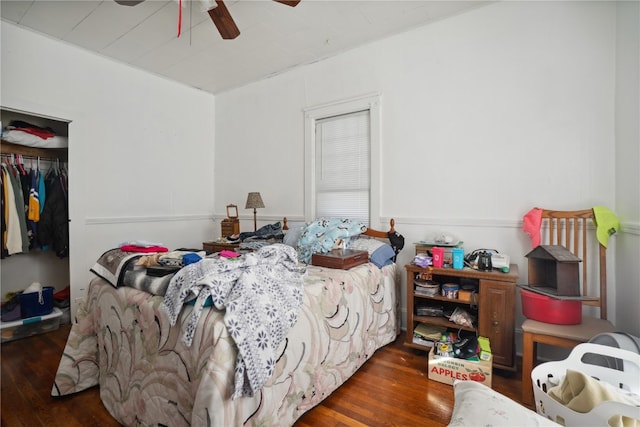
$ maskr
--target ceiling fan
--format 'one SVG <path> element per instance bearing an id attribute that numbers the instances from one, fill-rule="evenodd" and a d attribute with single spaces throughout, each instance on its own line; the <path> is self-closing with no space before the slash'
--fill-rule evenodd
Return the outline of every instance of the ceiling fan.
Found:
<path id="1" fill-rule="evenodd" d="M 201 0 L 201 1 L 219 32 L 223 39 L 234 39 L 239 36 L 240 32 L 223 0 Z M 128 6 L 134 6 L 145 1 L 143 0 L 114 0 L 117 4 Z M 272 0 L 274 1 L 294 8 L 301 0 Z"/>

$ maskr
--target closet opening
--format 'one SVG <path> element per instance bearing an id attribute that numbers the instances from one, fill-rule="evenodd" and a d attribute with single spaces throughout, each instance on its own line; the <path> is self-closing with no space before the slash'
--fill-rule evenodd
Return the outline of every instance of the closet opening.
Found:
<path id="1" fill-rule="evenodd" d="M 0 261 L 2 303 L 37 282 L 43 287 L 54 287 L 54 294 L 66 290 L 70 285 L 69 243 L 68 164 L 68 121 L 1 107 L 0 118 L 2 131 L 0 147 L 2 166 L 2 255 Z M 70 322 L 69 306 L 60 308 L 63 312 L 61 322 Z M 14 196 L 10 201 L 8 195 Z"/>

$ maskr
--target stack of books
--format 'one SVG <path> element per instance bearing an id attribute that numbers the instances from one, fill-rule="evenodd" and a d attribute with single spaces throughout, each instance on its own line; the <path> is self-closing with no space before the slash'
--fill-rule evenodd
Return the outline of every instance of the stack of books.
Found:
<path id="1" fill-rule="evenodd" d="M 423 345 L 431 348 L 434 344 L 434 342 L 440 341 L 443 333 L 446 333 L 447 328 L 428 324 L 420 323 L 414 328 L 413 335 L 413 343 Z"/>

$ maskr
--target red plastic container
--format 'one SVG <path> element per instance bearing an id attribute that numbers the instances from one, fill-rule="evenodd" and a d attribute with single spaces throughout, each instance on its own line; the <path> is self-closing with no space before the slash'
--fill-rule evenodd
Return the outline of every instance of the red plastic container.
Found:
<path id="1" fill-rule="evenodd" d="M 521 289 L 522 310 L 525 317 L 535 320 L 547 323 L 569 325 L 582 323 L 582 305 L 581 301 L 571 300 L 563 300 Z"/>
<path id="2" fill-rule="evenodd" d="M 432 255 L 432 259 L 433 267 L 442 268 L 444 263 L 444 248 L 438 247 L 434 247 L 431 249 Z"/>

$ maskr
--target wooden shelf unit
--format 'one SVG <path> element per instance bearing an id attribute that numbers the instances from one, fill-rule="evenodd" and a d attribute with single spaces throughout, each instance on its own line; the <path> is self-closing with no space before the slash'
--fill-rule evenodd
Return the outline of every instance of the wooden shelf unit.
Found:
<path id="1" fill-rule="evenodd" d="M 496 270 L 488 272 L 466 268 L 459 270 L 448 268 L 435 268 L 431 267 L 423 268 L 413 264 L 405 265 L 407 275 L 407 307 L 406 318 L 407 331 L 405 345 L 418 349 L 428 351 L 428 346 L 413 343 L 413 330 L 419 322 L 459 330 L 477 331 L 478 335 L 489 338 L 493 355 L 493 366 L 497 368 L 512 371 L 516 371 L 514 338 L 515 328 L 515 308 L 516 284 L 518 277 L 517 265 L 511 264 L 509 273 L 503 273 Z M 479 296 L 477 305 L 478 311 L 477 328 L 463 327 L 454 323 L 443 317 L 419 316 L 415 314 L 416 303 L 427 301 L 438 301 L 449 305 L 453 305 L 469 308 L 472 303 L 459 300 L 437 296 L 431 297 L 414 293 L 414 280 L 417 273 L 430 273 L 434 281 L 440 284 L 447 283 L 459 283 L 463 279 L 477 283 Z"/>

